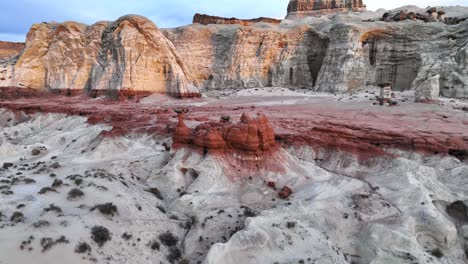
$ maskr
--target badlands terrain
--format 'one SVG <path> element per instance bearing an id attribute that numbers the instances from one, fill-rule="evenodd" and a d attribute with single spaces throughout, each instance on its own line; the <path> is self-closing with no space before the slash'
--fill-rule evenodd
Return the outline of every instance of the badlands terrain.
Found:
<path id="1" fill-rule="evenodd" d="M 226 18 L 195 14 L 194 24 L 174 29 L 161 29 L 144 17 L 129 14 L 113 22 L 99 22 L 90 26 L 74 22 L 36 24 L 32 26 L 25 43 L 0 42 L 0 233 L 0 264 L 33 263 L 271 263 L 468 263 L 468 19 L 468 7 L 419 8 L 410 6 L 394 10 L 366 11 L 363 1 L 311 1 L 291 0 L 285 20 L 267 18 L 249 19 Z M 393 87 L 392 98 L 381 106 L 379 85 Z"/>

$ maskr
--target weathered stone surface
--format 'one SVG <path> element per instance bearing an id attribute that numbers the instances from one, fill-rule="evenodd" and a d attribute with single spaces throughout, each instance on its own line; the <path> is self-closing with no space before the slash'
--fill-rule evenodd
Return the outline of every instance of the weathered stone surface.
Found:
<path id="1" fill-rule="evenodd" d="M 149 91 L 162 93 L 166 92 L 175 96 L 192 96 L 198 94 L 198 89 L 192 84 L 192 80 L 188 71 L 185 67 L 171 42 L 166 39 L 153 22 L 143 17 L 132 15 L 122 17 L 105 29 L 102 35 L 103 42 L 97 59 L 98 63 L 94 65 L 91 78 L 91 89 L 106 90 L 132 90 Z"/>
<path id="2" fill-rule="evenodd" d="M 439 98 L 440 90 L 440 75 L 436 75 L 434 76 L 429 78 L 425 81 L 420 84 L 415 90 L 415 100 L 424 102 L 425 101 L 433 101 L 438 99 Z"/>
<path id="3" fill-rule="evenodd" d="M 25 45 L 24 43 L 18 43 L 12 42 L 0 41 L 0 61 L 5 60 L 9 60 L 19 55 L 22 50 L 24 49 Z"/>
<path id="4" fill-rule="evenodd" d="M 216 25 L 206 26 L 192 25 L 186 27 L 165 31 L 166 36 L 173 42 L 200 87 L 204 87 L 205 91 L 275 86 L 290 87 L 304 87 L 312 89 L 318 77 L 322 62 L 326 54 L 329 41 L 327 37 L 313 30 L 310 26 L 300 25 L 291 28 L 263 27 L 248 27 Z"/>
<path id="5" fill-rule="evenodd" d="M 231 18 L 227 18 L 202 14 L 198 13 L 194 15 L 193 21 L 194 25 L 196 23 L 204 25 L 215 24 L 236 24 L 244 26 L 247 26 L 252 25 L 256 23 L 266 23 L 278 25 L 281 21 L 281 20 L 270 18 L 262 17 L 254 19 L 245 19 Z"/>
<path id="6" fill-rule="evenodd" d="M 260 158 L 257 156 L 262 154 L 268 151 L 275 146 L 275 135 L 274 131 L 265 115 L 259 113 L 257 118 L 252 118 L 245 113 L 241 116 L 240 123 L 234 124 L 225 121 L 219 122 L 209 122 L 198 125 L 195 129 L 188 128 L 183 121 L 185 113 L 178 113 L 179 120 L 173 136 L 173 142 L 175 147 L 182 146 L 194 146 L 208 151 L 211 150 L 224 152 L 227 151 L 233 151 L 240 152 L 247 155 L 246 157 L 253 157 L 252 161 L 256 161 Z"/>
<path id="7" fill-rule="evenodd" d="M 468 33 L 465 29 L 468 25 L 468 20 L 452 25 L 437 22 L 429 23 L 407 19 L 410 13 L 418 14 L 427 10 L 409 7 L 386 12 L 404 17 L 404 21 L 394 22 L 375 21 L 372 17 L 378 21 L 384 12 L 365 12 L 299 20 L 283 20 L 280 24 L 256 23 L 246 26 L 241 24 L 193 25 L 173 29 L 159 30 L 150 20 L 137 16 L 126 16 L 113 23 L 103 22 L 88 26 L 70 22 L 61 24 L 40 24 L 32 27 L 24 52 L 17 62 L 11 62 L 0 64 L 0 86 L 6 86 L 57 89 L 83 89 L 103 92 L 107 91 L 139 91 L 166 92 L 177 96 L 198 95 L 198 87 L 205 92 L 216 94 L 228 90 L 238 90 L 246 88 L 278 86 L 336 93 L 352 92 L 378 83 L 389 82 L 395 91 L 414 90 L 430 76 L 440 75 L 440 94 L 447 97 L 468 98 Z M 446 7 L 446 15 L 452 17 L 463 17 L 467 9 Z M 228 20 L 207 17 L 203 23 L 232 23 Z M 362 2 L 339 2 L 347 7 L 360 6 Z M 327 7 L 325 0 L 318 5 L 311 1 L 312 8 Z M 436 19 L 444 14 L 435 12 Z"/>
<path id="8" fill-rule="evenodd" d="M 57 23 L 44 23 L 33 25 L 28 35 L 25 50 L 15 65 L 11 86 L 39 89 L 64 89 L 120 91 L 124 90 L 133 91 L 148 91 L 162 93 L 166 92 L 175 96 L 198 95 L 198 89 L 193 85 L 190 75 L 184 66 L 173 45 L 166 39 L 152 22 L 145 18 L 133 15 L 129 15 L 121 18 L 114 23 L 102 22 L 89 26 L 73 22 Z"/>
<path id="9" fill-rule="evenodd" d="M 288 10 L 287 19 L 293 19 L 302 18 L 308 16 L 317 16 L 333 14 L 346 12 L 353 11 L 366 11 L 366 6 L 362 0 L 298 0 L 291 0 L 288 6 Z"/>

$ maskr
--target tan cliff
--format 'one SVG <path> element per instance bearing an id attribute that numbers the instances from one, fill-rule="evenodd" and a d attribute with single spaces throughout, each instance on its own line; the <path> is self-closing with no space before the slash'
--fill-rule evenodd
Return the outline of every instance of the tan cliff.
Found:
<path id="1" fill-rule="evenodd" d="M 0 41 L 0 61 L 7 60 L 9 60 L 15 57 L 17 57 L 24 48 L 25 44 L 23 43 Z"/>
<path id="2" fill-rule="evenodd" d="M 189 96 L 198 95 L 198 89 L 194 85 L 189 73 L 171 42 L 167 40 L 158 28 L 149 20 L 141 16 L 129 15 L 121 18 L 114 22 L 99 22 L 91 26 L 74 22 L 54 23 L 44 23 L 33 25 L 27 37 L 25 50 L 15 65 L 10 83 L 2 86 L 10 86 L 52 90 L 59 89 L 67 89 L 93 91 L 125 90 L 132 91 L 145 91 L 161 93 L 167 93 L 177 96 Z"/>
<path id="3" fill-rule="evenodd" d="M 316 16 L 327 15 L 352 11 L 358 12 L 366 10 L 366 6 L 362 0 L 290 0 L 288 7 L 287 19 L 293 19 L 302 18 L 308 16 Z"/>
<path id="4" fill-rule="evenodd" d="M 266 23 L 278 25 L 281 21 L 281 20 L 270 18 L 262 17 L 254 19 L 245 19 L 231 18 L 227 18 L 202 14 L 196 13 L 198 14 L 195 14 L 193 19 L 193 23 L 196 24 L 196 23 L 204 25 L 215 24 L 238 24 L 243 26 L 247 26 L 252 25 L 256 23 Z"/>
<path id="5" fill-rule="evenodd" d="M 287 87 L 334 93 L 346 93 L 384 82 L 390 82 L 394 90 L 415 90 L 434 76 L 439 76 L 440 94 L 449 97 L 468 98 L 468 33 L 465 29 L 468 25 L 468 21 L 463 19 L 468 13 L 468 8 L 444 8 L 448 17 L 459 17 L 456 24 L 451 25 L 441 20 L 427 21 L 417 20 L 381 21 L 384 14 L 372 12 L 344 13 L 334 16 L 286 19 L 278 23 L 247 23 L 216 17 L 200 17 L 195 24 L 177 28 L 160 30 L 149 19 L 133 15 L 123 17 L 114 22 L 99 22 L 90 26 L 73 22 L 57 23 L 45 23 L 34 25 L 28 35 L 25 48 L 19 59 L 0 64 L 0 86 L 25 87 L 39 89 L 73 89 L 87 91 L 140 91 L 166 93 L 178 96 L 197 96 L 201 92 L 219 92 L 260 87 Z M 327 1 L 310 1 L 305 6 L 292 0 L 290 6 L 303 11 L 331 9 Z M 338 7 L 352 11 L 365 5 L 360 1 L 343 1 Z M 412 10 L 407 12 L 423 13 L 428 10 Z M 399 9 L 389 12 L 399 13 Z"/>

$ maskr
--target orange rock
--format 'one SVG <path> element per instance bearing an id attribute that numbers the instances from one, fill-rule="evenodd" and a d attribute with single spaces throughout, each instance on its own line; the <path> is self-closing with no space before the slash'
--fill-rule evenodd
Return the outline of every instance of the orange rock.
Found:
<path id="1" fill-rule="evenodd" d="M 275 145 L 275 134 L 268 120 L 264 115 L 259 115 L 255 120 L 246 114 L 242 115 L 240 123 L 235 124 L 224 122 L 208 122 L 201 124 L 192 130 L 185 125 L 184 120 L 184 113 L 178 114 L 179 121 L 174 134 L 173 141 L 176 144 L 192 145 L 198 147 L 208 150 L 224 150 L 231 149 L 240 152 L 247 152 L 252 155 L 267 151 Z"/>

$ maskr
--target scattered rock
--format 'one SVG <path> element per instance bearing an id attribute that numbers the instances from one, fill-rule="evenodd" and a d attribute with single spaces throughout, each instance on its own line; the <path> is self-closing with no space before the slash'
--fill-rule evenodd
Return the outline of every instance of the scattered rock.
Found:
<path id="1" fill-rule="evenodd" d="M 284 186 L 279 193 L 279 197 L 282 199 L 286 199 L 289 198 L 292 193 L 292 191 L 289 187 L 285 186 Z"/>
<path id="2" fill-rule="evenodd" d="M 38 149 L 32 149 L 31 154 L 34 156 L 36 156 L 40 154 L 42 152 Z"/>

